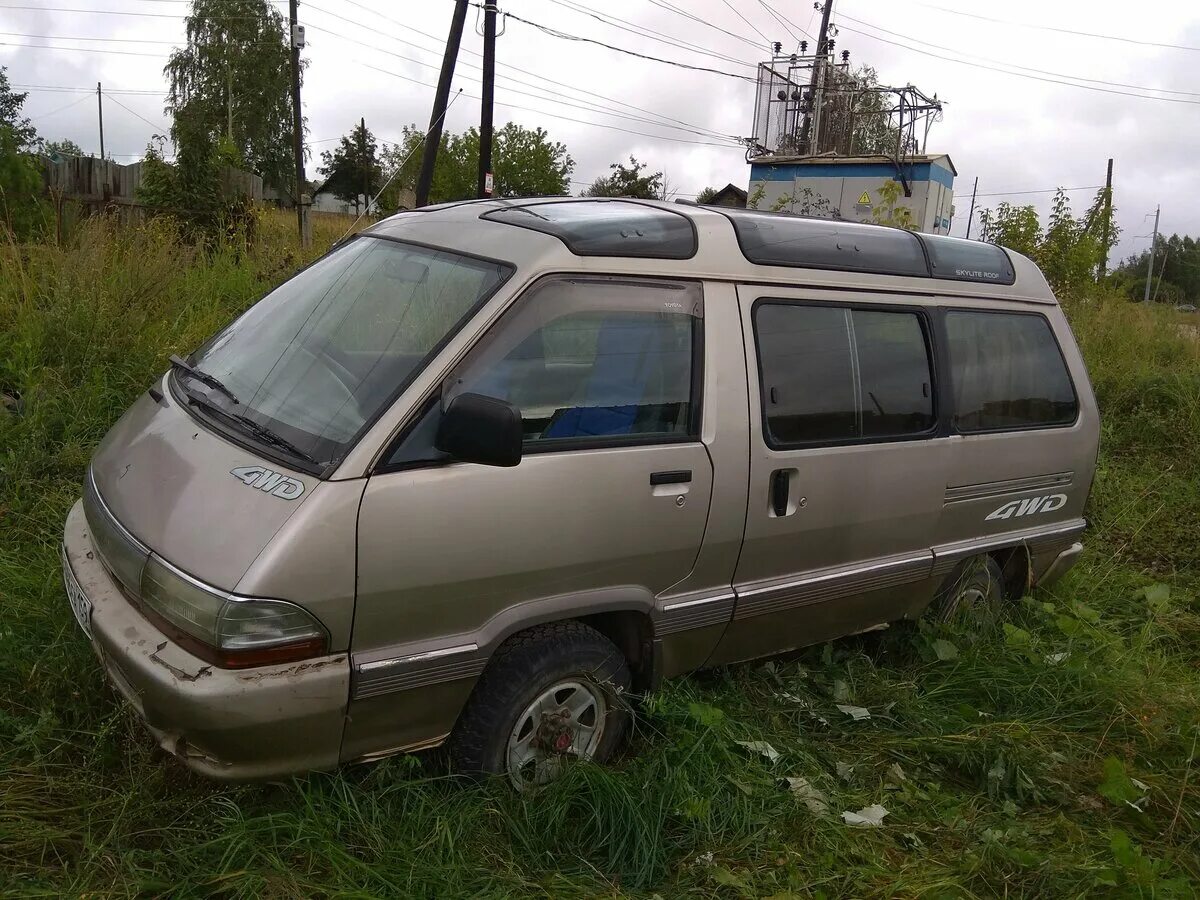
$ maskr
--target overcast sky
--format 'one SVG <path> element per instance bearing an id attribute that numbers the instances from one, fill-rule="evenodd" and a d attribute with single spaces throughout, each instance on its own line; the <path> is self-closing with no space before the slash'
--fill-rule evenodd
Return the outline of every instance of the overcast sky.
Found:
<path id="1" fill-rule="evenodd" d="M 1054 187 L 1084 188 L 1071 193 L 1077 214 L 1086 209 L 1112 155 L 1118 221 L 1124 232 L 1116 257 L 1148 247 L 1154 207 L 1161 202 L 1163 232 L 1200 233 L 1200 3 L 1147 0 L 1134 6 L 1115 0 L 1013 0 L 1003 5 L 977 0 L 835 0 L 836 50 L 850 50 L 852 62 L 872 64 L 885 84 L 912 84 L 947 101 L 944 120 L 930 132 L 928 151 L 949 153 L 957 167 L 955 235 L 964 232 L 973 180 L 979 177 L 979 204 L 1033 202 L 1044 212 Z M 681 196 L 730 182 L 745 188 L 749 174 L 743 150 L 730 139 L 751 133 L 753 81 L 687 70 L 550 35 L 510 19 L 499 43 L 495 119 L 542 127 L 567 146 L 576 163 L 573 193 L 630 153 L 663 173 Z M 0 0 L 0 60 L 14 86 L 89 88 L 105 83 L 105 150 L 122 162 L 139 158 L 151 134 L 168 126 L 163 104 L 163 65 L 171 47 L 183 41 L 187 0 Z M 407 122 L 426 126 L 453 0 L 320 0 L 299 6 L 308 37 L 304 108 L 314 160 L 362 117 L 381 140 L 395 139 Z M 820 17 L 809 0 L 515 0 L 500 8 L 547 26 L 651 55 L 753 78 L 755 63 L 767 56 L 765 36 L 793 49 L 801 32 L 815 33 Z M 47 139 L 70 138 L 90 152 L 99 152 L 95 95 L 32 89 L 24 111 Z M 479 121 L 479 38 L 472 6 L 453 87 L 463 89 L 448 114 L 448 127 L 459 131 Z M 1068 34 L 1053 28 L 1120 36 L 1125 42 Z M 593 9 L 617 24 L 600 22 L 585 10 Z M 766 3 L 788 21 L 788 28 L 771 16 Z M 1022 71 L 1023 78 L 982 67 Z"/>

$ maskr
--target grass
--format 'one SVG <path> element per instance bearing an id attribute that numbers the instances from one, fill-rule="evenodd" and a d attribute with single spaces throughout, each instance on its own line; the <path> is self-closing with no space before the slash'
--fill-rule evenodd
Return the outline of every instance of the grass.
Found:
<path id="1" fill-rule="evenodd" d="M 95 443 L 174 352 L 185 352 L 307 259 L 290 243 L 290 218 L 266 216 L 259 245 L 201 253 L 182 244 L 164 222 L 126 229 L 89 221 L 63 246 L 0 247 L 0 391 L 10 398 L 0 416 L 0 872 L 0 894 L 221 897 L 412 896 L 968 897 L 1001 895 L 1195 897 L 1200 890 L 1200 567 L 1194 550 L 1200 525 L 1200 347 L 1161 312 L 1117 301 L 1080 302 L 1069 310 L 1101 401 L 1105 431 L 1084 560 L 1061 584 L 1015 605 L 1001 630 L 985 636 L 912 627 L 844 640 L 764 663 L 732 667 L 675 681 L 647 701 L 628 755 L 611 768 L 576 767 L 565 780 L 530 798 L 515 797 L 502 785 L 467 786 L 443 774 L 438 757 L 405 757 L 272 785 L 223 787 L 192 776 L 161 754 L 110 690 L 68 613 L 59 579 L 57 549 L 61 526 Z M 889 812 L 879 828 L 849 828 L 839 814 L 877 804 Z M 317 245 L 326 246 L 345 225 L 326 222 Z M 863 706 L 871 717 L 855 721 L 837 706 Z"/>

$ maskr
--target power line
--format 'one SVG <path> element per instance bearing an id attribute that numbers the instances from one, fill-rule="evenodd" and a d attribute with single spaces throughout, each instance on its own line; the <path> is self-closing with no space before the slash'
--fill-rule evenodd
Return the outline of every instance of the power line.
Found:
<path id="1" fill-rule="evenodd" d="M 975 194 L 976 197 L 1007 196 L 1025 195 L 1051 193 L 1056 193 L 1061 190 L 1065 193 L 1087 190 L 1097 190 L 1103 188 L 1104 184 L 1103 185 L 1088 186 L 1065 188 L 1053 188 L 1029 190 L 1007 191 L 980 193 Z M 956 197 L 968 197 L 972 195 L 967 193 L 953 195 Z"/>
<path id="2" fill-rule="evenodd" d="M 686 132 L 700 136 L 724 138 L 731 143 L 737 141 L 736 137 L 725 135 L 706 129 L 700 130 L 679 125 L 670 125 L 648 118 L 604 109 L 593 103 L 583 104 L 571 101 L 573 99 L 561 94 L 558 96 L 567 98 L 552 101 L 565 105 L 591 112 L 628 120 Z M 332 31 L 321 26 L 311 25 L 314 30 L 363 47 L 431 69 L 437 69 L 438 67 L 414 58 Z M 533 85 L 544 94 L 536 94 L 501 84 L 503 90 L 541 100 L 553 100 L 544 93 L 558 93 Z M 468 78 L 475 83 L 480 83 L 479 78 Z M 506 78 L 510 76 L 500 76 Z"/>
<path id="3" fill-rule="evenodd" d="M 668 142 L 719 147 L 744 153 L 744 148 L 735 144 L 685 139 L 647 133 L 612 125 L 569 117 L 539 109 L 497 101 L 495 105 L 534 113 L 548 117 L 585 125 L 591 127 L 608 129 Z M 355 60 L 355 64 L 387 75 L 409 81 L 433 89 L 433 85 L 370 64 Z M 463 94 L 469 98 L 479 100 L 478 96 Z"/>
<path id="4" fill-rule="evenodd" d="M 1115 87 L 1121 87 L 1141 91 L 1147 91 L 1188 96 L 1200 97 L 1200 92 L 1181 91 L 1110 81 L 1045 70 L 1021 65 L 974 54 L 964 53 L 953 48 L 928 42 L 917 38 L 890 30 L 843 13 L 839 13 L 839 18 L 847 19 L 881 32 L 926 46 L 948 51 L 972 59 L 977 59 L 1033 73 Z"/>
<path id="5" fill-rule="evenodd" d="M 161 54 L 143 53 L 135 51 L 126 51 L 114 49 L 98 48 L 66 47 L 16 43 L 0 41 L 0 46 L 30 49 L 40 49 L 73 52 L 85 52 L 102 53 L 116 55 L 135 56 L 159 59 L 168 59 L 169 55 Z"/>
<path id="6" fill-rule="evenodd" d="M 1200 105 L 1200 100 L 1190 100 L 1182 98 L 1155 96 L 1094 86 L 1018 72 L 957 58 L 942 56 L 938 54 L 879 36 L 838 22 L 839 29 L 850 31 L 876 41 L 920 53 L 926 56 L 975 68 L 993 71 L 1003 74 L 1044 82 L 1063 85 L 1096 92 L 1167 102 L 1195 105 Z"/>
<path id="7" fill-rule="evenodd" d="M 586 15 L 611 27 L 679 49 L 687 50 L 748 68 L 756 68 L 756 64 L 748 63 L 738 58 L 695 44 L 677 39 L 666 38 L 643 26 L 615 16 L 597 13 L 571 0 L 549 0 L 551 2 L 580 14 Z"/>
<path id="8" fill-rule="evenodd" d="M 58 107 L 51 111 L 30 118 L 30 122 L 38 121 L 69 109 L 91 98 L 90 96 L 85 95 L 65 105 Z"/>
<path id="9" fill-rule="evenodd" d="M 760 4 L 776 22 L 780 24 L 791 39 L 797 40 L 797 48 L 802 38 L 796 33 L 797 29 L 802 34 L 806 33 L 775 10 L 764 0 L 757 0 Z"/>
<path id="10" fill-rule="evenodd" d="M 178 21 L 181 17 L 177 14 L 114 10 L 85 9 L 24 5 L 2 5 L 0 9 L 7 10 L 30 10 L 46 12 L 67 12 L 71 13 L 136 17 L 166 18 Z M 226 16 L 208 17 L 217 20 L 224 21 L 247 20 L 267 20 L 274 21 L 274 17 L 237 15 L 239 16 Z"/>
<path id="11" fill-rule="evenodd" d="M 725 29 L 711 22 L 677 7 L 665 0 L 646 0 L 651 4 L 710 28 L 748 44 L 761 51 L 761 46 L 758 42 L 739 34 Z M 753 30 L 758 31 L 752 24 Z"/>
<path id="12" fill-rule="evenodd" d="M 30 85 L 14 84 L 11 88 L 21 91 L 50 92 L 80 92 L 94 95 L 95 89 L 91 87 L 79 87 L 55 85 Z M 169 92 L 140 89 L 105 89 L 104 94 L 143 95 L 165 96 Z"/>
<path id="13" fill-rule="evenodd" d="M 592 44 L 627 55 L 689 70 L 709 73 L 753 83 L 757 83 L 755 78 L 706 67 L 693 65 L 644 54 L 591 38 L 570 34 L 516 15 L 509 12 L 502 12 L 503 17 L 528 25 L 556 38 L 572 41 Z M 471 3 L 475 6 L 482 7 L 480 3 Z"/>
<path id="14" fill-rule="evenodd" d="M 101 92 L 119 106 L 142 121 L 157 129 L 161 129 L 164 132 L 169 132 L 171 128 L 162 123 L 155 123 L 141 115 L 112 96 L 108 96 L 108 91 Z"/>
<path id="15" fill-rule="evenodd" d="M 746 24 L 762 38 L 765 43 L 770 44 L 770 39 L 761 31 L 745 16 L 734 6 L 727 0 L 723 0 L 726 6 L 732 11 Z"/>
<path id="16" fill-rule="evenodd" d="M 1200 52 L 1200 47 L 1141 40 L 1114 35 L 1101 34 L 1052 26 L 1006 20 L 925 3 L 918 2 L 917 5 L 954 15 L 976 19 L 992 23 L 1001 24 L 1030 29 L 1047 31 L 1085 37 L 1128 43 L 1137 45 Z"/>
<path id="17" fill-rule="evenodd" d="M 536 72 L 498 61 L 497 65 L 581 94 L 590 96 L 670 122 L 723 138 L 729 136 L 690 122 L 670 116 L 599 93 L 551 79 Z M 428 53 L 439 52 L 404 39 L 309 3 L 308 8 L 315 11 L 403 44 Z M 436 42 L 441 40 L 374 10 L 354 0 L 344 0 L 352 5 L 383 19 Z M 580 100 L 580 98 L 505 74 L 501 74 L 497 77 L 570 100 Z M 460 60 L 459 66 L 481 71 L 481 67 Z M 477 57 L 481 54 L 463 47 L 463 52 Z M 438 68 L 428 63 L 419 63 L 431 68 Z M 602 110 L 598 104 L 591 104 Z"/>

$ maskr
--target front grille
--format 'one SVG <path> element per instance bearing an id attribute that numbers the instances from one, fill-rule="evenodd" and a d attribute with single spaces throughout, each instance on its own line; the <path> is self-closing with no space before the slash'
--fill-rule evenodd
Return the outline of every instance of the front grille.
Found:
<path id="1" fill-rule="evenodd" d="M 113 515 L 99 494 L 93 474 L 90 467 L 85 482 L 83 502 L 85 515 L 90 529 L 93 544 L 102 562 L 128 595 L 135 598 L 139 596 L 142 571 L 151 551 L 128 532 Z"/>

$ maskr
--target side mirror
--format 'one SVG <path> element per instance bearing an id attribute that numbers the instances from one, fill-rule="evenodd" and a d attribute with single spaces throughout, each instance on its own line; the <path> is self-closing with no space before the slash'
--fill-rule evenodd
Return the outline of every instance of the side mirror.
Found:
<path id="1" fill-rule="evenodd" d="M 454 398 L 442 416 L 435 440 L 436 449 L 448 454 L 455 460 L 493 466 L 510 467 L 519 465 L 522 455 L 523 428 L 519 409 L 509 402 L 475 393 L 464 393 Z"/>

